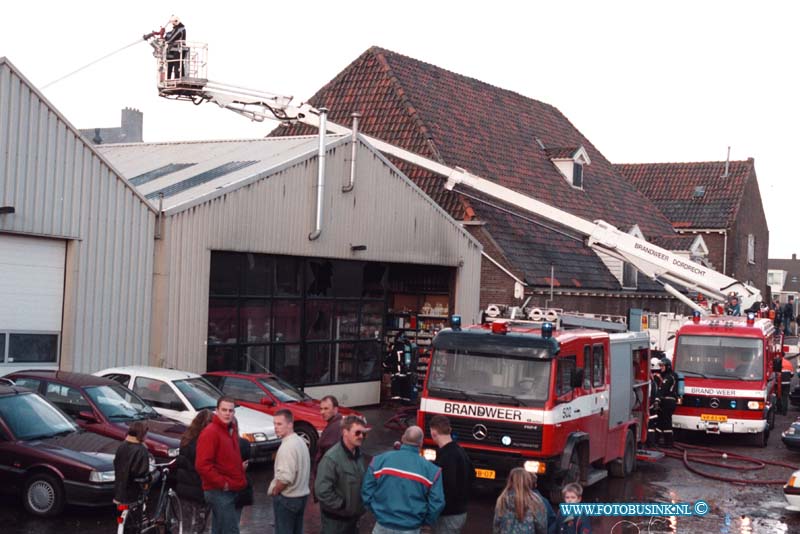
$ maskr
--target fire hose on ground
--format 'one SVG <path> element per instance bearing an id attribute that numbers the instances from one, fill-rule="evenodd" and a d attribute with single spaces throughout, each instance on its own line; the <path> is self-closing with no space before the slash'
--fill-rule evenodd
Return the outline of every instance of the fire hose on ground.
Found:
<path id="1" fill-rule="evenodd" d="M 704 471 L 691 464 L 703 464 L 722 469 L 727 469 L 735 471 L 754 471 L 764 469 L 769 465 L 787 468 L 793 471 L 798 469 L 798 466 L 785 462 L 761 459 L 709 447 L 676 442 L 673 449 L 658 448 L 658 450 L 668 457 L 682 460 L 686 468 L 691 472 L 700 476 L 720 481 L 741 485 L 785 485 L 788 477 L 780 479 L 764 480 L 735 478 Z M 729 461 L 739 462 L 739 465 L 730 465 Z"/>

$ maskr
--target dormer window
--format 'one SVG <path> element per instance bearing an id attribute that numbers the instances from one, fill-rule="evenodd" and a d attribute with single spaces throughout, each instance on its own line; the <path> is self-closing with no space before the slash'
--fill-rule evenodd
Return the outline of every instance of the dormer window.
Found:
<path id="1" fill-rule="evenodd" d="M 579 189 L 583 189 L 584 177 L 584 165 L 590 165 L 591 162 L 587 152 L 582 146 L 577 147 L 570 147 L 550 148 L 546 149 L 547 154 L 565 180 L 573 187 Z"/>

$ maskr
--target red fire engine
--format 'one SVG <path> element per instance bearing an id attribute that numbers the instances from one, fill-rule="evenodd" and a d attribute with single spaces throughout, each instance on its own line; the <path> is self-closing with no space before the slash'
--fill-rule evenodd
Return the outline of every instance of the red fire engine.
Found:
<path id="1" fill-rule="evenodd" d="M 771 319 L 755 318 L 752 313 L 745 317 L 715 316 L 700 317 L 698 313 L 677 330 L 673 363 L 675 371 L 684 375 L 685 387 L 684 396 L 673 417 L 673 427 L 677 429 L 715 433 L 737 433 L 752 434 L 759 446 L 766 446 L 770 431 L 774 425 L 779 396 L 782 348 L 780 336 L 776 337 Z"/>
<path id="2" fill-rule="evenodd" d="M 648 382 L 649 338 L 646 332 L 610 333 L 590 328 L 564 329 L 552 323 L 498 319 L 462 329 L 457 318 L 451 328 L 441 331 L 433 341 L 431 359 L 424 385 L 418 417 L 418 425 L 426 429 L 431 416 L 442 414 L 449 418 L 455 437 L 471 458 L 478 478 L 501 481 L 513 467 L 522 467 L 537 474 L 551 489 L 555 498 L 562 483 L 579 481 L 588 486 L 609 475 L 625 477 L 635 469 L 637 446 L 646 436 Z M 428 439 L 423 452 L 428 459 L 435 459 L 436 449 Z"/>

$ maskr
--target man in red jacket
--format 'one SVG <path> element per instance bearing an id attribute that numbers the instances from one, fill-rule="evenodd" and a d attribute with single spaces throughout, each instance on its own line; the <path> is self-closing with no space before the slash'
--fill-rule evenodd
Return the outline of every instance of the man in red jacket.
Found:
<path id="1" fill-rule="evenodd" d="M 211 423 L 205 427 L 198 439 L 195 466 L 201 480 L 206 502 L 210 505 L 212 512 L 212 534 L 239 534 L 239 525 L 241 510 L 236 508 L 235 503 L 237 493 L 248 485 L 240 452 L 238 430 L 234 417 L 235 403 L 232 398 L 224 396 L 218 399 L 215 413 Z"/>

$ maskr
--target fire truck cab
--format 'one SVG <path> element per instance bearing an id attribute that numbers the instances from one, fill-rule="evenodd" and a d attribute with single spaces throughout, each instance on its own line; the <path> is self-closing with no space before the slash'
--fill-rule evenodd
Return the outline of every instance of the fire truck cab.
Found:
<path id="1" fill-rule="evenodd" d="M 433 340 L 431 360 L 424 383 L 417 423 L 430 435 L 429 422 L 434 415 L 441 414 L 449 417 L 454 437 L 470 457 L 479 480 L 502 481 L 513 467 L 522 467 L 535 474 L 552 490 L 551 498 L 560 499 L 560 487 L 569 481 L 589 485 L 610 475 L 624 477 L 635 469 L 638 444 L 646 437 L 649 337 L 646 332 L 609 333 L 591 329 L 565 330 L 549 322 L 525 322 L 498 319 L 463 329 L 457 324 L 441 331 Z M 423 454 L 428 459 L 435 459 L 436 449 L 431 439 L 426 439 Z"/>
<path id="2" fill-rule="evenodd" d="M 752 434 L 758 446 L 766 446 L 770 431 L 774 426 L 780 388 L 780 380 L 782 349 L 780 336 L 775 336 L 773 321 L 749 314 L 745 317 L 719 316 L 695 316 L 679 328 L 676 335 L 673 364 L 675 371 L 684 375 L 685 393 L 673 416 L 674 429 L 720 434 L 725 433 Z"/>

